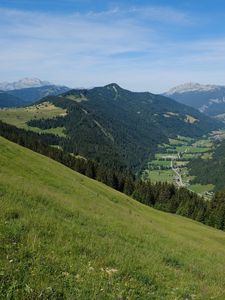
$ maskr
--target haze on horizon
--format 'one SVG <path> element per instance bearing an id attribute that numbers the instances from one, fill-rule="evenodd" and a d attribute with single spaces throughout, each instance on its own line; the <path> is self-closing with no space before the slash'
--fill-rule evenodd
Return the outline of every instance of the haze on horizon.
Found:
<path id="1" fill-rule="evenodd" d="M 104 85 L 112 82 L 116 82 L 123 87 L 133 90 L 147 90 L 157 93 L 163 92 L 176 85 L 186 82 L 194 82 L 225 85 L 224 73 L 225 65 L 225 4 L 223 0 L 187 1 L 170 0 L 150 1 L 143 0 L 119 1 L 66 0 L 58 2 L 51 0 L 28 1 L 0 0 L 0 41 L 2 45 L 0 49 L 0 81 L 14 81 L 24 77 L 36 77 L 56 83 L 76 87 L 88 87 Z"/>

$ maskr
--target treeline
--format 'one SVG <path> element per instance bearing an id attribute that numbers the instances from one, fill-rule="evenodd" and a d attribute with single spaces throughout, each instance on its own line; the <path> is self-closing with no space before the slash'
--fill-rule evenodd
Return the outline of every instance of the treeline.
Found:
<path id="1" fill-rule="evenodd" d="M 210 201 L 206 201 L 195 193 L 191 192 L 184 188 L 177 189 L 173 184 L 164 183 L 160 183 L 153 184 L 148 181 L 137 180 L 133 174 L 128 170 L 121 168 L 110 168 L 85 158 L 79 158 L 47 144 L 52 136 L 47 136 L 17 128 L 11 125 L 6 124 L 0 121 L 0 135 L 12 141 L 39 153 L 49 157 L 84 175 L 104 183 L 109 186 L 132 197 L 142 203 L 160 210 L 181 215 L 223 230 L 225 229 L 225 193 L 219 193 Z"/>
<path id="2" fill-rule="evenodd" d="M 37 127 L 41 129 L 49 129 L 59 127 L 64 127 L 65 123 L 65 121 L 64 117 L 60 117 L 55 117 L 51 119 L 34 119 L 27 121 L 27 125 L 33 127 Z"/>
<path id="3" fill-rule="evenodd" d="M 57 147 L 50 146 L 52 145 L 57 145 L 57 143 L 63 143 L 62 138 L 60 138 L 51 134 L 42 134 L 18 128 L 12 125 L 7 124 L 0 121 L 0 135 L 6 138 L 11 141 L 57 161 L 74 170 L 93 179 L 100 181 L 113 188 L 117 190 L 125 193 L 130 195 L 132 193 L 135 180 L 135 176 L 128 170 L 121 166 L 117 166 L 113 165 L 110 169 L 109 165 L 101 164 L 89 159 L 83 158 L 70 153 L 64 151 Z"/>

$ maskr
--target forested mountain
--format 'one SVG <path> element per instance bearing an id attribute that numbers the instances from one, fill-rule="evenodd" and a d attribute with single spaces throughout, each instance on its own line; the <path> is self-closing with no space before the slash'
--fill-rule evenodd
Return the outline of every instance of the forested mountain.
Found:
<path id="1" fill-rule="evenodd" d="M 20 106 L 22 102 L 20 98 L 14 95 L 8 93 L 4 91 L 0 91 L 0 108 L 11 107 Z"/>
<path id="2" fill-rule="evenodd" d="M 194 160 L 189 163 L 190 173 L 191 175 L 195 176 L 194 182 L 205 184 L 211 183 L 215 185 L 215 190 L 219 191 L 225 188 L 225 140 L 223 140 L 216 148 L 213 154 L 212 158 L 207 160 L 198 158 Z"/>
<path id="3" fill-rule="evenodd" d="M 71 89 L 65 86 L 54 85 L 47 81 L 43 81 L 37 78 L 24 78 L 14 82 L 0 82 L 0 108 L 13 107 L 18 107 L 22 106 L 29 105 L 47 96 L 54 95 L 58 95 L 64 93 Z"/>
<path id="4" fill-rule="evenodd" d="M 194 109 L 179 103 L 163 96 L 152 94 L 148 92 L 132 92 L 124 89 L 115 84 L 110 84 L 103 87 L 98 87 L 88 90 L 84 89 L 76 90 L 72 90 L 57 97 L 47 97 L 40 101 L 47 101 L 57 106 L 67 109 L 67 114 L 53 119 L 41 120 L 34 119 L 28 122 L 28 125 L 44 129 L 61 126 L 65 127 L 68 138 L 61 145 L 66 151 L 80 154 L 86 157 L 112 164 L 117 163 L 127 166 L 136 170 L 140 168 L 146 161 L 149 157 L 149 155 L 154 154 L 159 144 L 167 142 L 169 137 L 174 137 L 180 135 L 194 137 L 200 136 L 214 129 L 221 127 L 221 123 L 206 116 Z"/>
<path id="5" fill-rule="evenodd" d="M 66 92 L 70 90 L 71 89 L 65 86 L 49 85 L 45 85 L 47 86 L 36 87 L 26 88 L 21 89 L 13 90 L 9 92 L 10 94 L 19 98 L 23 101 L 20 103 L 24 106 L 25 105 L 31 104 L 43 98 L 44 97 L 53 95 L 58 95 Z"/>
<path id="6" fill-rule="evenodd" d="M 225 113 L 225 86 L 211 85 L 203 85 L 196 83 L 188 83 L 173 88 L 163 95 L 170 97 L 175 100 L 181 103 L 191 106 L 208 115 L 214 116 Z"/>
<path id="7" fill-rule="evenodd" d="M 29 105 L 43 98 L 44 97 L 52 95 L 58 95 L 70 90 L 68 87 L 52 85 L 46 85 L 48 86 L 35 87 L 19 89 L 6 91 L 0 91 L 0 108 L 13 107 L 19 107 Z"/>

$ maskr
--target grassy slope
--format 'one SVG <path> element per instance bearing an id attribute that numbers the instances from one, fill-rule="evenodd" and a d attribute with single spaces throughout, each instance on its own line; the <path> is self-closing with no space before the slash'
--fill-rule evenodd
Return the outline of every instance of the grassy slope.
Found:
<path id="1" fill-rule="evenodd" d="M 61 127 L 43 130 L 39 128 L 32 127 L 27 125 L 26 122 L 32 119 L 50 119 L 55 117 L 66 113 L 66 110 L 63 109 L 55 106 L 52 104 L 45 102 L 44 103 L 37 105 L 30 106 L 23 108 L 14 108 L 0 109 L 0 120 L 1 120 L 6 123 L 11 124 L 20 128 L 28 129 L 36 132 L 49 133 L 55 134 L 61 136 L 65 136 L 64 132 L 64 128 L 59 128 Z"/>
<path id="2" fill-rule="evenodd" d="M 213 296 L 217 299 L 225 299 L 225 233 L 181 217 L 164 213 L 145 206 L 95 181 L 89 179 L 47 158 L 0 138 L 0 293 L 1 299 L 57 299 L 207 299 Z"/>

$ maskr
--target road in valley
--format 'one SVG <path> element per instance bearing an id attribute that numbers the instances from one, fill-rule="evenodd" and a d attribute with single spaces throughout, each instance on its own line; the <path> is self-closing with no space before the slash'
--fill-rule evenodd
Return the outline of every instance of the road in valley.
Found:
<path id="1" fill-rule="evenodd" d="M 175 169 L 173 166 L 173 160 L 171 160 L 171 168 L 175 174 L 175 178 L 177 186 L 180 187 L 184 187 L 185 185 L 182 180 L 181 174 L 178 172 L 178 169 Z"/>

